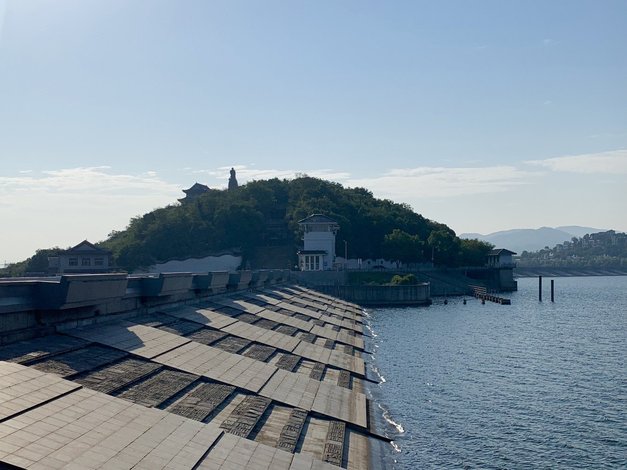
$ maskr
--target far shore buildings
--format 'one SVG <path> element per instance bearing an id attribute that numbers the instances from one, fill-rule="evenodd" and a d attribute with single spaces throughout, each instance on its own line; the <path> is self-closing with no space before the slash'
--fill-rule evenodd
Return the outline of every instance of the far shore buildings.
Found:
<path id="1" fill-rule="evenodd" d="M 79 273 L 103 273 L 110 272 L 113 266 L 112 257 L 112 252 L 98 247 L 86 240 L 67 250 L 60 252 L 57 256 L 53 256 L 48 258 L 50 274 Z"/>
<path id="2" fill-rule="evenodd" d="M 304 233 L 303 239 L 304 243 L 303 249 L 298 252 L 299 268 L 302 271 L 320 271 L 332 269 L 334 264 L 336 255 L 335 250 L 335 238 L 340 225 L 334 220 L 322 214 L 315 214 L 297 222 Z"/>

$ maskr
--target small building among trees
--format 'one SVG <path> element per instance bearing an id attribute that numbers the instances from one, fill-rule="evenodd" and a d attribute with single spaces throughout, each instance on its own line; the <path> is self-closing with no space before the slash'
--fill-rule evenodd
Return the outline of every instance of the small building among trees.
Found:
<path id="1" fill-rule="evenodd" d="M 112 252 L 98 247 L 86 240 L 67 250 L 59 252 L 57 256 L 48 257 L 49 269 L 50 274 L 79 273 L 100 273 L 109 272 L 112 268 L 113 264 L 112 259 Z"/>
<path id="2" fill-rule="evenodd" d="M 504 268 L 513 268 L 515 265 L 512 256 L 516 254 L 515 252 L 505 249 L 495 249 L 491 251 L 487 254 L 487 267 Z"/>
<path id="3" fill-rule="evenodd" d="M 184 198 L 178 199 L 180 203 L 188 202 L 195 199 L 205 193 L 211 189 L 209 187 L 203 184 L 197 182 L 188 189 L 184 189 L 183 191 L 186 195 Z"/>

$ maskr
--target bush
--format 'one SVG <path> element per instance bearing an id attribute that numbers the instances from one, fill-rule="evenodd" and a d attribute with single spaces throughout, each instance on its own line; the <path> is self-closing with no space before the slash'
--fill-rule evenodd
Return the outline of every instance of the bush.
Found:
<path id="1" fill-rule="evenodd" d="M 404 276 L 397 275 L 393 276 L 390 282 L 391 285 L 415 285 L 419 282 L 414 274 L 408 274 Z"/>

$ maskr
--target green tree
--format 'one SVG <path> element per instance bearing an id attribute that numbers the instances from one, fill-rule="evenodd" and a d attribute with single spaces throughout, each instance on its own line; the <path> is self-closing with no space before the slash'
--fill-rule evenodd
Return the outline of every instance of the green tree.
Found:
<path id="1" fill-rule="evenodd" d="M 461 259 L 461 264 L 465 266 L 483 266 L 486 262 L 487 255 L 494 247 L 494 245 L 490 243 L 476 239 L 460 239 Z"/>
<path id="2" fill-rule="evenodd" d="M 383 255 L 390 260 L 396 260 L 404 262 L 418 262 L 423 260 L 423 252 L 424 244 L 417 235 L 412 235 L 400 229 L 395 229 L 390 233 L 385 235 L 383 242 Z"/>
<path id="3" fill-rule="evenodd" d="M 432 251 L 434 262 L 437 265 L 455 266 L 460 264 L 460 241 L 450 229 L 441 228 L 433 231 L 429 236 L 427 242 Z"/>

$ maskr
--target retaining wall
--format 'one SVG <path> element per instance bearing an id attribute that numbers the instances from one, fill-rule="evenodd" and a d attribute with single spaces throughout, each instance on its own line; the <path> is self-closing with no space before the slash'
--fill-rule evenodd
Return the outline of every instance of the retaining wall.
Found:
<path id="1" fill-rule="evenodd" d="M 195 305 L 212 295 L 253 288 L 261 288 L 274 284 L 290 281 L 289 270 L 265 270 L 261 272 L 251 271 L 196 273 L 166 273 L 129 276 L 125 274 L 76 274 L 47 278 L 10 278 L 0 279 L 0 344 L 46 335 L 58 330 L 110 320 L 112 315 L 117 318 L 156 311 L 166 306 L 185 304 Z"/>

